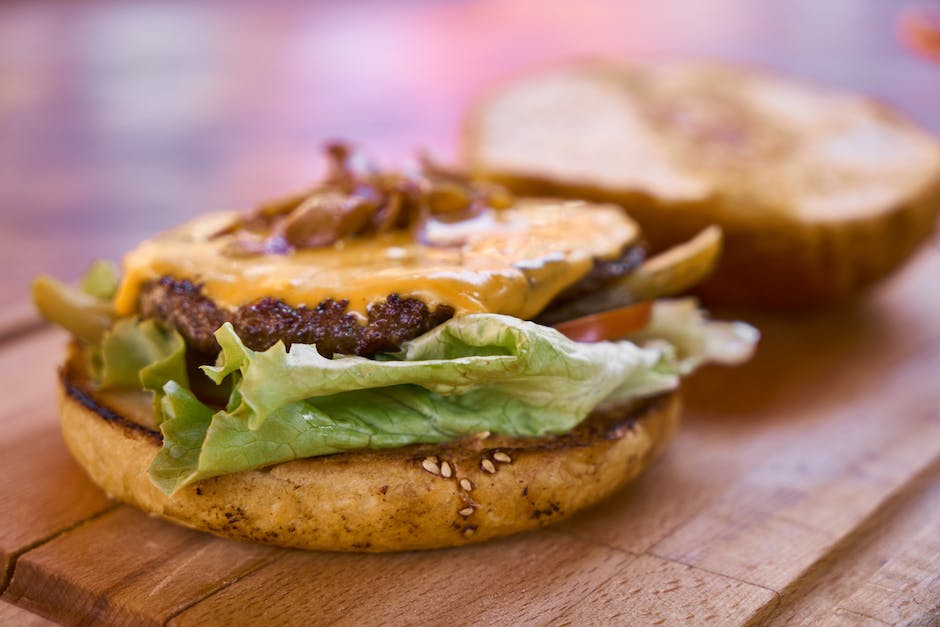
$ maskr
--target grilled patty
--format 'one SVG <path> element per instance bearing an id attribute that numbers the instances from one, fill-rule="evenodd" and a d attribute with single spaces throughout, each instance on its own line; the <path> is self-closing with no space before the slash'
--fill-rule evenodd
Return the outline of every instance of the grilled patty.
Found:
<path id="1" fill-rule="evenodd" d="M 591 294 L 602 290 L 613 281 L 618 278 L 629 274 L 643 263 L 646 257 L 646 247 L 640 243 L 626 247 L 618 258 L 610 260 L 603 260 L 595 259 L 591 270 L 577 282 L 567 288 L 554 298 L 545 311 L 550 311 L 553 307 L 574 301 Z"/>
<path id="2" fill-rule="evenodd" d="M 315 344 L 322 355 L 329 357 L 337 353 L 370 357 L 377 353 L 397 350 L 401 343 L 424 333 L 454 316 L 454 309 L 447 305 L 439 305 L 432 310 L 422 301 L 393 294 L 369 307 L 366 324 L 361 324 L 354 314 L 347 312 L 348 301 L 325 300 L 312 309 L 305 306 L 293 307 L 277 299 L 265 298 L 233 310 L 222 308 L 202 293 L 201 287 L 189 281 L 165 277 L 143 286 L 139 304 L 141 316 L 158 320 L 180 332 L 192 350 L 212 355 L 220 350 L 213 333 L 225 322 L 230 322 L 245 345 L 254 350 L 267 350 L 280 339 L 288 346 L 294 343 Z"/>
<path id="3" fill-rule="evenodd" d="M 185 339 L 188 347 L 197 352 L 214 355 L 220 349 L 213 334 L 224 322 L 230 322 L 246 346 L 254 350 L 267 350 L 280 339 L 289 347 L 292 343 L 315 344 L 322 355 L 329 357 L 339 354 L 373 357 L 376 353 L 396 351 L 404 341 L 415 338 L 453 317 L 454 309 L 444 303 L 431 310 L 422 300 L 391 294 L 383 301 L 370 305 L 364 325 L 354 314 L 347 312 L 348 301 L 328 299 L 311 308 L 305 306 L 293 307 L 278 299 L 264 298 L 233 310 L 221 307 L 201 292 L 201 286 L 188 280 L 165 277 L 142 286 L 139 308 L 141 317 L 155 319 L 177 330 Z M 641 246 L 630 246 L 615 260 L 597 260 L 588 274 L 557 297 L 549 307 L 567 302 L 604 288 L 611 281 L 632 271 L 642 262 L 645 255 Z"/>

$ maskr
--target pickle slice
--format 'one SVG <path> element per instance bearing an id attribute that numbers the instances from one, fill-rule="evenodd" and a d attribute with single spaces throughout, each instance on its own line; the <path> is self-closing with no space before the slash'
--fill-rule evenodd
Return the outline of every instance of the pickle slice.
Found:
<path id="1" fill-rule="evenodd" d="M 41 275 L 34 282 L 32 288 L 33 300 L 41 316 L 47 320 L 64 328 L 80 339 L 90 342 L 97 342 L 111 326 L 115 316 L 111 301 L 101 299 L 81 291 L 46 275 Z"/>
<path id="2" fill-rule="evenodd" d="M 622 279 L 622 288 L 630 293 L 638 301 L 670 296 L 680 293 L 700 283 L 713 271 L 720 257 L 723 239 L 721 229 L 714 225 L 706 228 L 690 240 L 667 250 L 649 259 L 635 271 Z"/>
<path id="3" fill-rule="evenodd" d="M 616 280 L 602 290 L 544 313 L 537 320 L 544 324 L 550 324 L 625 306 L 644 301 L 678 294 L 698 284 L 712 272 L 716 265 L 722 249 L 722 233 L 720 228 L 713 225 L 703 230 L 690 240 L 667 250 L 647 260 L 635 271 Z"/>
<path id="4" fill-rule="evenodd" d="M 120 277 L 118 268 L 112 262 L 100 259 L 93 262 L 80 281 L 79 288 L 83 293 L 105 300 L 109 300 L 113 298 L 118 288 Z"/>

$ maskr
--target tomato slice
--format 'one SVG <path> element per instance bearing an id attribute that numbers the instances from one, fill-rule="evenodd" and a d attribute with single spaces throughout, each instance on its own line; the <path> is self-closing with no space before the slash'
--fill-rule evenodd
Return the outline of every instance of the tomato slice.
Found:
<path id="1" fill-rule="evenodd" d="M 596 342 L 608 340 L 618 340 L 644 327 L 649 323 L 652 313 L 652 301 L 646 301 L 641 303 L 577 318 L 553 325 L 555 329 L 573 340 L 580 342 Z"/>

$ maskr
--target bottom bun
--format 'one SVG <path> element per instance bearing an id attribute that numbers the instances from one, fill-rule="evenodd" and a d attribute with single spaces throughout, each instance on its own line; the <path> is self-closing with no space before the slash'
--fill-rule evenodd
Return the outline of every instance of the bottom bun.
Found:
<path id="1" fill-rule="evenodd" d="M 662 448 L 677 426 L 680 402 L 677 393 L 666 394 L 626 407 L 598 410 L 569 434 L 526 439 L 484 434 L 445 444 L 415 445 L 391 450 L 350 452 L 299 460 L 199 481 L 168 497 L 150 482 L 147 469 L 163 443 L 160 432 L 124 417 L 141 413 L 127 410 L 127 402 L 93 392 L 81 364 L 86 362 L 74 349 L 62 370 L 60 406 L 64 439 L 72 454 L 94 482 L 114 498 L 188 527 L 236 539 L 304 549 L 380 552 L 457 546 L 546 526 L 602 500 L 637 476 Z"/>

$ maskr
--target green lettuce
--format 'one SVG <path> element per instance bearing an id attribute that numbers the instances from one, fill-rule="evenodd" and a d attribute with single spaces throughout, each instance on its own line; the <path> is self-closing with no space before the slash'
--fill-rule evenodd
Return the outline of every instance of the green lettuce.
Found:
<path id="1" fill-rule="evenodd" d="M 660 299 L 654 303 L 651 321 L 643 329 L 629 337 L 630 341 L 649 348 L 671 346 L 675 351 L 680 373 L 683 377 L 705 363 L 717 363 L 729 365 L 739 364 L 749 360 L 760 337 L 758 330 L 745 323 L 708 320 L 694 298 Z"/>
<path id="2" fill-rule="evenodd" d="M 173 381 L 164 385 L 162 402 L 164 446 L 151 464 L 151 479 L 168 494 L 196 480 L 296 459 L 365 448 L 393 448 L 415 443 L 441 442 L 485 431 L 517 436 L 538 436 L 569 431 L 601 403 L 636 400 L 676 388 L 681 376 L 706 361 L 736 363 L 748 357 L 756 339 L 756 331 L 745 325 L 730 326 L 705 320 L 693 301 L 667 301 L 654 307 L 649 338 L 646 331 L 632 341 L 575 343 L 551 328 L 502 315 L 478 314 L 456 318 L 405 344 L 400 352 L 372 360 L 346 356 L 324 359 L 313 346 L 294 344 L 289 351 L 280 342 L 264 352 L 247 349 L 229 324 L 215 334 L 222 348 L 217 365 L 202 368 L 214 382 L 232 384 L 227 408 L 214 412 L 195 398 L 187 388 Z"/>
<path id="3" fill-rule="evenodd" d="M 174 381 L 168 381 L 163 388 L 163 392 L 159 399 L 161 407 L 160 414 L 164 419 L 160 427 L 163 434 L 163 445 L 150 468 L 150 477 L 155 484 L 168 493 L 183 485 L 181 479 L 192 474 L 192 469 L 198 466 L 203 443 L 214 412 L 201 402 L 187 389 Z"/>
<path id="4" fill-rule="evenodd" d="M 185 387 L 189 385 L 185 359 L 185 342 L 179 333 L 149 320 L 140 321 L 134 318 L 125 318 L 120 320 L 103 336 L 96 359 L 96 379 L 102 388 L 126 387 L 160 391 L 168 381 L 175 381 Z"/>
<path id="5" fill-rule="evenodd" d="M 215 333 L 223 348 L 220 365 L 203 370 L 218 383 L 231 372 L 240 371 L 240 405 L 232 414 L 246 421 L 250 429 L 258 429 L 274 411 L 292 402 L 358 390 L 381 388 L 404 384 L 416 384 L 430 392 L 478 407 L 494 401 L 505 406 L 521 405 L 538 412 L 508 412 L 496 421 L 502 432 L 518 435 L 538 435 L 568 431 L 573 426 L 571 414 L 585 415 L 604 397 L 653 370 L 662 360 L 664 350 L 643 350 L 633 344 L 605 342 L 586 344 L 571 341 L 552 328 L 506 316 L 491 314 L 477 314 L 455 318 L 405 345 L 400 353 L 376 360 L 352 356 L 324 359 L 312 345 L 294 344 L 289 352 L 281 342 L 262 353 L 245 348 L 229 323 Z M 667 367 L 653 392 L 676 386 L 674 367 Z M 486 426 L 496 419 L 491 417 L 480 430 L 495 430 Z M 559 397 L 566 399 L 560 407 L 557 403 Z"/>
<path id="6" fill-rule="evenodd" d="M 419 442 L 441 442 L 484 431 L 520 436 L 538 436 L 569 431 L 602 401 L 644 397 L 677 387 L 679 366 L 669 347 L 642 348 L 630 342 L 575 343 L 551 328 L 501 315 L 477 314 L 453 319 L 405 345 L 401 352 L 374 360 L 357 357 L 323 358 L 312 346 L 295 344 L 288 352 L 280 342 L 264 353 L 246 349 L 230 325 L 224 325 L 216 334 L 223 349 L 217 366 L 203 368 L 216 383 L 234 377 L 232 400 L 226 409 L 213 414 L 180 385 L 169 384 L 164 387 L 163 412 L 168 417 L 161 427 L 166 443 L 151 467 L 151 479 L 168 494 L 198 479 L 290 460 L 363 448 L 391 448 Z"/>
<path id="7" fill-rule="evenodd" d="M 104 335 L 99 346 L 91 352 L 92 366 L 98 386 L 104 389 L 121 387 L 148 390 L 154 394 L 153 405 L 155 419 L 159 422 L 163 419 L 162 400 L 165 385 L 171 382 L 189 388 L 189 382 L 186 363 L 185 341 L 177 331 L 164 327 L 151 320 L 141 321 L 135 318 L 119 319 Z"/>

